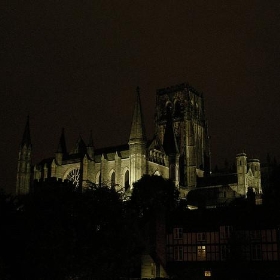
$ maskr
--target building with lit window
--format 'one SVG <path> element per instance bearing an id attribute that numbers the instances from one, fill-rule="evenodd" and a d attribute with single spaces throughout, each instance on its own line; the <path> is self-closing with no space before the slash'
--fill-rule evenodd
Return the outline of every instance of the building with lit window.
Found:
<path id="1" fill-rule="evenodd" d="M 166 264 L 167 270 L 170 275 L 181 277 L 180 279 L 186 279 L 191 276 L 195 279 L 202 279 L 210 276 L 214 279 L 247 279 L 269 279 L 280 275 L 279 257 L 280 251 L 280 230 L 278 225 L 279 219 L 274 217 L 260 206 L 255 206 L 251 208 L 237 207 L 222 209 L 214 209 L 189 211 L 181 220 L 170 221 L 167 228 L 166 255 Z"/>

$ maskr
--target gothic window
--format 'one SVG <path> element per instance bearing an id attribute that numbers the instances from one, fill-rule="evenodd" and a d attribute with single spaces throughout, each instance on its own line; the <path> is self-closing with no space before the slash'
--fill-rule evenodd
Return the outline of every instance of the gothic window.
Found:
<path id="1" fill-rule="evenodd" d="M 197 103 L 195 105 L 196 114 L 199 115 L 199 107 Z"/>
<path id="2" fill-rule="evenodd" d="M 101 176 L 100 171 L 99 171 L 96 176 L 96 183 L 95 181 L 96 185 L 99 185 L 100 187 L 101 183 Z"/>
<path id="3" fill-rule="evenodd" d="M 80 179 L 80 171 L 77 167 L 77 169 L 74 169 L 69 172 L 66 178 L 69 181 L 73 184 L 76 188 L 79 187 Z"/>
<path id="4" fill-rule="evenodd" d="M 181 105 L 179 101 L 177 99 L 174 103 L 174 115 L 178 117 L 179 116 L 181 115 Z"/>
<path id="5" fill-rule="evenodd" d="M 115 186 L 115 172 L 114 170 L 111 174 L 111 187 Z"/>
<path id="6" fill-rule="evenodd" d="M 166 114 L 167 116 L 172 115 L 172 104 L 170 101 L 166 103 Z"/>
<path id="7" fill-rule="evenodd" d="M 126 192 L 129 188 L 129 171 L 128 169 L 125 173 L 125 178 L 124 182 L 125 180 L 124 185 L 125 190 Z"/>

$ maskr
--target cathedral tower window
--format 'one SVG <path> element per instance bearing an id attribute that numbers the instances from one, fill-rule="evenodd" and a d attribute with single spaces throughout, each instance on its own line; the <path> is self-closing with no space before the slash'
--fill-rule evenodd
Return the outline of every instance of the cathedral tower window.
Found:
<path id="1" fill-rule="evenodd" d="M 101 176 L 100 171 L 99 171 L 96 176 L 96 182 L 95 180 L 96 185 L 99 185 L 100 187 L 101 183 Z"/>
<path id="2" fill-rule="evenodd" d="M 115 181 L 115 172 L 114 170 L 111 174 L 111 187 L 115 186 L 116 182 Z"/>
<path id="3" fill-rule="evenodd" d="M 174 113 L 175 117 L 177 117 L 181 115 L 181 106 L 179 101 L 177 99 L 174 103 Z"/>
<path id="4" fill-rule="evenodd" d="M 172 104 L 170 101 L 166 103 L 166 115 L 169 116 L 167 115 L 172 115 Z"/>
<path id="5" fill-rule="evenodd" d="M 126 170 L 125 175 L 124 186 L 126 192 L 129 188 L 129 170 Z"/>

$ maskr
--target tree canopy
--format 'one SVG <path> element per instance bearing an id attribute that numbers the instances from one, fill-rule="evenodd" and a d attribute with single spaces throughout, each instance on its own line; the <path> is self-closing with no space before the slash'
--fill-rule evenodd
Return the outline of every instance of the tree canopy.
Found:
<path id="1" fill-rule="evenodd" d="M 163 179 L 162 177 L 145 175 L 135 183 L 130 200 L 124 202 L 119 193 L 112 187 L 91 185 L 85 190 L 81 191 L 74 188 L 72 184 L 65 182 L 43 182 L 35 186 L 34 191 L 27 195 L 19 197 L 10 197 L 3 194 L 0 195 L 0 221 L 2 228 L 0 232 L 0 279 L 39 279 L 43 280 L 84 279 L 117 279 L 121 277 L 139 277 L 140 256 L 143 249 L 143 238 L 139 230 L 144 219 L 159 210 L 165 213 L 173 210 L 176 205 L 178 197 L 178 192 L 172 181 Z"/>
<path id="2" fill-rule="evenodd" d="M 163 177 L 155 175 L 143 175 L 141 179 L 137 181 L 133 184 L 133 189 L 131 199 L 131 203 L 136 212 L 139 217 L 151 214 L 155 211 L 161 210 L 167 212 L 174 210 L 177 204 L 179 196 L 179 191 L 175 186 L 172 180 L 168 179 L 164 179 Z"/>
<path id="3" fill-rule="evenodd" d="M 1 279 L 61 279 L 116 279 L 134 270 L 128 258 L 134 249 L 131 230 L 126 219 L 122 201 L 118 193 L 114 190 L 105 186 L 99 187 L 94 185 L 82 192 L 76 190 L 66 183 L 51 182 L 42 184 L 35 189 L 33 193 L 22 197 L 16 198 L 16 202 L 11 203 L 7 197 L 3 196 L 0 200 L 2 211 L 0 215 L 1 223 L 3 229 L 0 233 L 1 252 L 0 253 Z"/>

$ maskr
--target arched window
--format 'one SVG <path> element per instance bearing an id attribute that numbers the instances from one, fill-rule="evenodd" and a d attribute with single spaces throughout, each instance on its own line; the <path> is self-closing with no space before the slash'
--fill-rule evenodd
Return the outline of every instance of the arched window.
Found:
<path id="1" fill-rule="evenodd" d="M 166 115 L 168 116 L 172 115 L 172 104 L 169 100 L 166 104 Z"/>
<path id="2" fill-rule="evenodd" d="M 174 103 L 174 115 L 176 116 L 180 116 L 181 114 L 181 106 L 179 101 L 177 99 Z"/>
<path id="3" fill-rule="evenodd" d="M 96 182 L 95 180 L 96 185 L 99 185 L 100 187 L 101 183 L 101 175 L 100 171 L 99 171 L 96 176 Z"/>
<path id="4" fill-rule="evenodd" d="M 66 178 L 69 181 L 77 188 L 79 187 L 80 181 L 80 169 L 76 168 L 77 169 L 72 169 L 68 174 Z"/>
<path id="5" fill-rule="evenodd" d="M 111 187 L 115 186 L 115 172 L 114 170 L 111 174 Z"/>
<path id="6" fill-rule="evenodd" d="M 124 184 L 125 191 L 129 189 L 129 171 L 128 169 L 125 173 Z"/>

